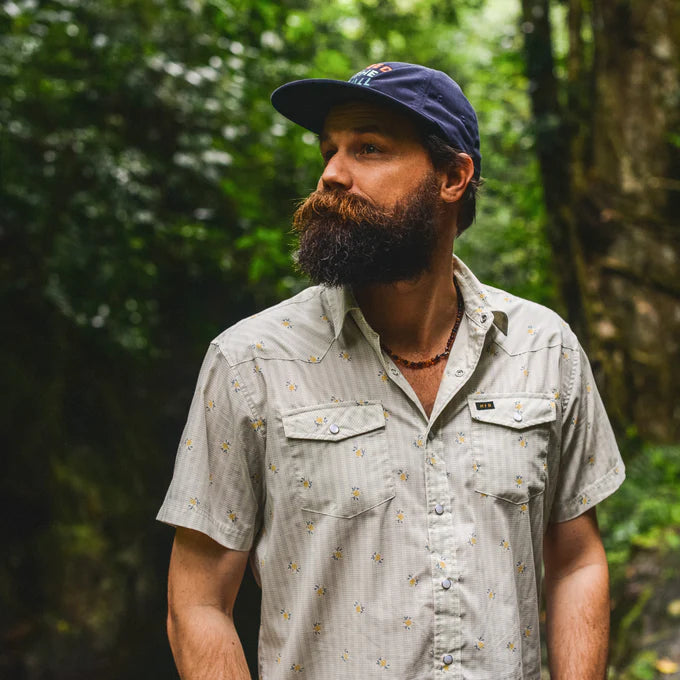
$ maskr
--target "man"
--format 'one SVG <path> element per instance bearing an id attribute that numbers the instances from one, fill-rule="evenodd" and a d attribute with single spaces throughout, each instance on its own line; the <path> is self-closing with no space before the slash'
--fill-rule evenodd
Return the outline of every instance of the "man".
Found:
<path id="1" fill-rule="evenodd" d="M 206 355 L 178 454 L 173 480 L 158 518 L 177 527 L 169 575 L 169 638 L 183 680 L 249 678 L 231 612 L 249 554 L 262 590 L 259 666 L 261 678 L 365 678 L 512 680 L 540 678 L 539 594 L 544 563 L 549 656 L 553 680 L 601 680 L 605 674 L 609 611 L 607 566 L 593 507 L 623 483 L 624 469 L 586 358 L 573 333 L 552 311 L 483 284 L 452 253 L 454 238 L 472 223 L 481 161 L 476 115 L 457 84 L 442 73 L 413 64 L 374 64 L 347 81 L 311 80 L 292 82 L 275 91 L 271 101 L 282 114 L 319 135 L 324 167 L 317 189 L 297 210 L 294 223 L 300 238 L 298 265 L 319 285 L 235 325 L 216 338 Z"/>

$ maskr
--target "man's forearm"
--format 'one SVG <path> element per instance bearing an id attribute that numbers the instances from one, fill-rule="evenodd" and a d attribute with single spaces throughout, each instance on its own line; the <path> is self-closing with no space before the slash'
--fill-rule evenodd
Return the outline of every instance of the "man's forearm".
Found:
<path id="1" fill-rule="evenodd" d="M 180 677 L 184 680 L 251 680 L 242 646 L 232 619 L 216 607 L 196 605 L 178 612 L 171 613 L 168 618 L 168 636 Z"/>
<path id="2" fill-rule="evenodd" d="M 551 680 L 604 680 L 607 661 L 610 616 L 608 571 L 606 562 L 586 565 L 558 578 L 550 579 L 546 573 L 547 624 L 547 639 Z"/>

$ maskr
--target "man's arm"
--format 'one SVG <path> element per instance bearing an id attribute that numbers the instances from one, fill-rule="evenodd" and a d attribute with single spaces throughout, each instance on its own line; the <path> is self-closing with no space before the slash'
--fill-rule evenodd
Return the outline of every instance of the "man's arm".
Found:
<path id="1" fill-rule="evenodd" d="M 169 640 L 181 680 L 251 680 L 241 644 L 233 622 L 233 607 L 243 576 L 249 552 L 228 550 L 200 532 L 178 527 L 175 536 L 170 562 L 168 585 L 168 612 L 167 627 Z"/>
<path id="2" fill-rule="evenodd" d="M 597 524 L 595 508 L 574 519 L 549 525 L 544 540 L 544 553 L 547 618 L 547 639 L 551 680 L 604 680 L 607 660 L 610 615 L 608 567 Z"/>

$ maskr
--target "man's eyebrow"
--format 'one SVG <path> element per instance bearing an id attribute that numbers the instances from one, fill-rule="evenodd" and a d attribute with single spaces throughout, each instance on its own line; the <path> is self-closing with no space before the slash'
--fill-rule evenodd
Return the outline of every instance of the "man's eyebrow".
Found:
<path id="1" fill-rule="evenodd" d="M 352 128 L 352 132 L 359 134 L 370 133 L 377 133 L 382 134 L 386 136 L 390 136 L 389 131 L 382 127 L 376 124 L 368 124 L 368 125 Z M 328 141 L 329 137 L 328 133 L 323 132 L 317 135 L 317 137 L 319 144 Z"/>

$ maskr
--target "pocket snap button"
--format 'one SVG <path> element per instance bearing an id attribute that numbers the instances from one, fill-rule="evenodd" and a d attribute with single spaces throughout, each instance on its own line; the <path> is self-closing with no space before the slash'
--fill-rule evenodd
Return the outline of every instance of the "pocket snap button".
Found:
<path id="1" fill-rule="evenodd" d="M 521 422 L 523 419 L 522 415 L 520 413 L 516 412 L 515 412 L 513 416 L 514 420 L 518 422 Z"/>
<path id="2" fill-rule="evenodd" d="M 330 425 L 329 430 L 331 434 L 338 434 L 339 430 L 339 426 L 336 424 L 334 423 Z"/>

